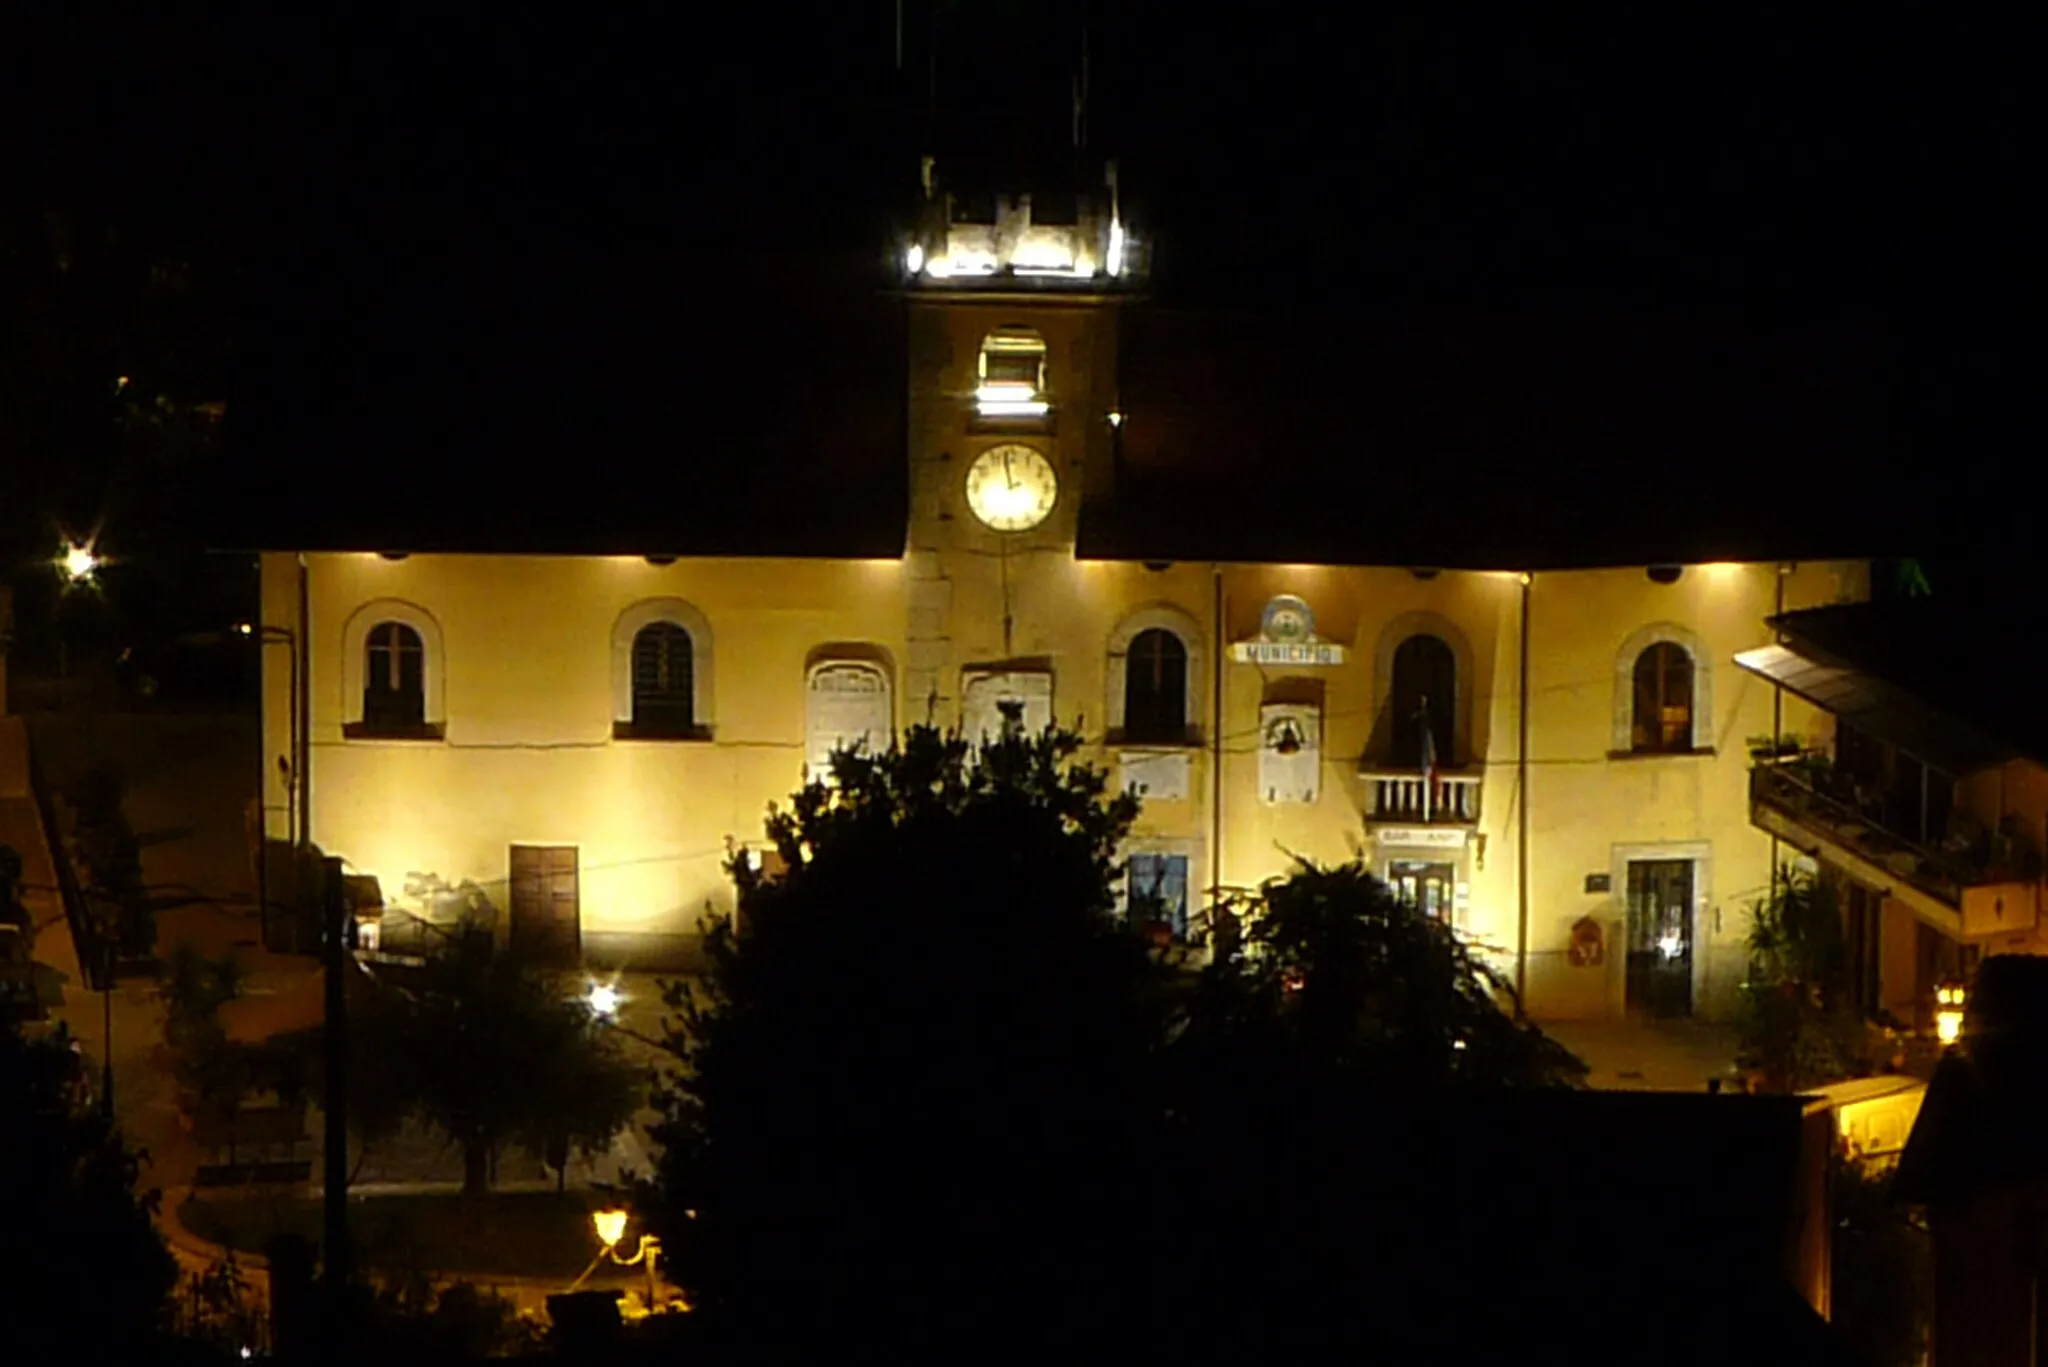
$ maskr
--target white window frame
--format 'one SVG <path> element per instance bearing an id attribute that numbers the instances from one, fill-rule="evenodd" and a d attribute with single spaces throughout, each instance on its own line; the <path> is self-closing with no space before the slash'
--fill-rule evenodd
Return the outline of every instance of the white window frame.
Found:
<path id="1" fill-rule="evenodd" d="M 865 753 L 874 754 L 887 749 L 894 743 L 897 727 L 894 684 L 891 670 L 887 664 L 871 657 L 836 655 L 820 656 L 809 664 L 805 672 L 804 707 L 804 746 L 806 778 L 829 782 L 830 776 L 818 752 L 817 739 L 813 729 L 812 702 L 815 683 L 819 675 L 836 670 L 854 670 L 870 674 L 880 681 L 881 709 L 886 714 L 880 738 L 869 736 Z"/>
<path id="2" fill-rule="evenodd" d="M 1656 644 L 1671 643 L 1686 651 L 1692 663 L 1693 679 L 1690 753 L 1709 753 L 1714 749 L 1712 671 L 1712 657 L 1706 642 L 1693 630 L 1675 622 L 1665 621 L 1645 625 L 1626 638 L 1615 658 L 1611 751 L 1617 756 L 1676 757 L 1688 753 L 1679 751 L 1637 751 L 1633 745 L 1635 667 L 1642 653 Z"/>
<path id="3" fill-rule="evenodd" d="M 708 617 L 694 605 L 680 598 L 644 599 L 629 606 L 617 617 L 611 633 L 613 724 L 630 726 L 634 719 L 633 664 L 634 641 L 642 629 L 661 622 L 678 626 L 690 636 L 692 651 L 692 726 L 705 737 L 712 735 L 715 722 L 713 677 L 714 669 L 713 636 Z"/>
<path id="4" fill-rule="evenodd" d="M 1126 724 L 1126 700 L 1129 651 L 1137 636 L 1147 630 L 1163 629 L 1175 634 L 1187 654 L 1186 713 L 1191 740 L 1176 743 L 1181 746 L 1199 746 L 1207 730 L 1204 724 L 1208 705 L 1203 631 L 1194 615 L 1173 603 L 1159 602 L 1136 610 L 1120 621 L 1108 637 L 1106 660 L 1106 734 L 1120 747 Z M 1132 748 L 1148 750 L 1175 748 L 1175 743 L 1145 742 L 1132 744 Z"/>
<path id="5" fill-rule="evenodd" d="M 367 651 L 370 633 L 378 626 L 393 621 L 409 627 L 417 633 L 422 645 L 423 722 L 427 727 L 446 727 L 446 649 L 441 626 L 431 612 L 417 603 L 395 598 L 380 598 L 363 603 L 348 616 L 342 632 L 342 690 L 340 715 L 344 726 L 360 726 L 364 720 L 364 697 L 367 680 Z"/>

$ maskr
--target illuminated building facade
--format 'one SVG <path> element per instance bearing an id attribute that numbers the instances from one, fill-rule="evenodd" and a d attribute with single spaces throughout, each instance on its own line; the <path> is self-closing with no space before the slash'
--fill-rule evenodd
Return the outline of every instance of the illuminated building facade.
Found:
<path id="1" fill-rule="evenodd" d="M 376 883 L 389 936 L 406 915 L 447 915 L 444 887 L 472 884 L 497 915 L 501 935 L 565 962 L 688 963 L 702 916 L 732 907 L 723 862 L 839 743 L 881 744 L 915 721 L 992 733 L 1006 712 L 1080 729 L 1096 762 L 1145 795 L 1127 876 L 1164 896 L 1163 937 L 1198 928 L 1213 889 L 1252 886 L 1304 859 L 1362 859 L 1420 906 L 1494 949 L 1540 1018 L 1726 1013 L 1741 971 L 1745 905 L 1768 885 L 1771 839 L 1752 826 L 1747 737 L 1812 726 L 1811 708 L 1734 665 L 1772 612 L 1861 597 L 1865 573 L 1857 562 L 1637 564 L 1500 560 L 1456 570 L 1415 566 L 1411 537 L 1361 524 L 1349 549 L 1284 563 L 1199 551 L 1197 514 L 1154 505 L 1159 547 L 1125 545 L 1130 493 L 1173 456 L 1174 399 L 1149 385 L 1125 328 L 1164 326 L 1136 297 L 1147 245 L 1122 220 L 1113 173 L 1096 177 L 1061 223 L 1043 225 L 1021 197 L 984 223 L 959 223 L 938 168 L 926 165 L 927 215 L 899 246 L 897 309 L 907 377 L 900 520 L 854 545 L 786 552 L 771 517 L 751 545 L 542 540 L 523 550 L 516 528 L 482 551 L 410 526 L 381 541 L 275 546 L 262 555 L 269 833 L 299 833 Z M 1243 510 L 1285 536 L 1285 507 Z M 895 553 L 849 553 L 898 536 Z"/>
<path id="2" fill-rule="evenodd" d="M 309 840 L 376 882 L 390 934 L 405 914 L 448 915 L 463 884 L 497 915 L 502 936 L 571 963 L 688 964 L 702 916 L 732 909 L 724 862 L 838 743 L 878 744 L 920 721 L 986 735 L 1007 715 L 1079 729 L 1095 762 L 1145 796 L 1126 875 L 1167 907 L 1158 938 L 1197 931 L 1213 894 L 1285 873 L 1292 859 L 1363 860 L 1419 906 L 1492 948 L 1541 1018 L 1726 1014 L 1742 971 L 1743 908 L 1769 885 L 1771 838 L 1751 826 L 1747 737 L 1807 726 L 1809 708 L 1733 665 L 1770 613 L 1863 597 L 1865 569 L 1803 539 L 1683 535 L 1662 510 L 1715 492 L 1704 472 L 1781 421 L 1786 406 L 1670 398 L 1672 367 L 1624 338 L 1631 371 L 1577 365 L 1553 336 L 1511 341 L 1511 383 L 1479 373 L 1462 334 L 1450 350 L 1370 319 L 1322 332 L 1148 301 L 1155 245 L 1115 165 L 1090 149 L 1086 59 L 1035 84 L 961 64 L 1071 41 L 1057 24 L 985 42 L 951 41 L 949 66 L 897 56 L 920 101 L 916 173 L 880 289 L 843 290 L 790 255 L 684 263 L 668 297 L 647 266 L 616 287 L 591 266 L 572 284 L 523 272 L 522 287 L 596 299 L 595 328 L 669 340 L 607 365 L 617 402 L 555 400 L 587 388 L 572 328 L 555 327 L 529 393 L 502 377 L 404 428 L 460 444 L 299 498 L 360 509 L 309 532 L 263 530 L 268 831 Z M 1650 515 L 1543 526 L 1528 496 L 1595 443 L 1654 451 L 1665 464 L 1636 480 Z M 370 443 L 294 457 L 309 469 L 363 464 Z M 488 275 L 458 308 L 499 308 L 506 275 Z M 1570 382 L 1593 418 L 1571 429 L 1552 390 Z M 418 482 L 452 463 L 463 476 L 432 498 Z M 998 109 L 983 96 L 1027 87 L 1030 97 Z M 654 395 L 648 422 L 618 415 Z"/>

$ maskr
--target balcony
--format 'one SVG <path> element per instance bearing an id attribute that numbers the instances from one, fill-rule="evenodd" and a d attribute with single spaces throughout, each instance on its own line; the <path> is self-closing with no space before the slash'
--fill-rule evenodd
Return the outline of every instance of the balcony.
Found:
<path id="1" fill-rule="evenodd" d="M 1365 820 L 1370 824 L 1473 826 L 1479 821 L 1482 777 L 1478 774 L 1440 771 L 1428 778 L 1418 769 L 1364 769 L 1360 775 L 1366 781 L 1369 804 Z"/>
<path id="2" fill-rule="evenodd" d="M 1752 767 L 1750 785 L 1752 824 L 1800 850 L 1838 866 L 1858 881 L 1900 900 L 1927 924 L 1956 939 L 2029 930 L 2036 924 L 2040 894 L 2039 860 L 2006 836 L 1991 840 L 1979 852 L 1963 853 L 1931 847 L 1889 830 L 1854 801 L 1830 790 L 1825 770 L 1766 761 Z"/>

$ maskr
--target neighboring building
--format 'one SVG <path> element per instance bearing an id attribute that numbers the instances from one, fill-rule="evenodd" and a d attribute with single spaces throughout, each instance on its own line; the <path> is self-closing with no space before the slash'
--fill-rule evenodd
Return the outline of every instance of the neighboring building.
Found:
<path id="1" fill-rule="evenodd" d="M 895 292 L 832 292 L 820 278 L 691 282 L 694 327 L 777 364 L 679 373 L 670 407 L 693 418 L 672 462 L 615 489 L 600 472 L 527 491 L 481 479 L 448 502 L 363 478 L 261 528 L 269 835 L 306 837 L 376 881 L 388 909 L 427 912 L 433 879 L 476 885 L 516 940 L 572 962 L 687 963 L 701 916 L 730 910 L 729 842 L 760 843 L 763 815 L 846 741 L 878 746 L 915 721 L 993 734 L 1009 708 L 1032 728 L 1054 720 L 1084 732 L 1095 760 L 1146 795 L 1128 875 L 1162 892 L 1172 933 L 1198 920 L 1212 889 L 1253 885 L 1302 858 L 1366 861 L 1410 898 L 1491 947 L 1542 1018 L 1726 1013 L 1743 967 L 1744 906 L 1768 886 L 1771 840 L 1750 827 L 1746 739 L 1773 731 L 1775 692 L 1730 664 L 1770 613 L 1862 597 L 1861 563 L 1705 563 L 1707 545 L 1647 522 L 1624 541 L 1641 563 L 1592 563 L 1533 536 L 1476 542 L 1393 507 L 1370 518 L 1289 488 L 1288 394 L 1196 326 L 1134 299 L 1146 247 L 1126 230 L 1111 167 L 1044 224 L 1021 196 L 972 223 L 929 162 L 927 215 L 905 242 Z M 1204 489 L 1235 420 L 1237 465 L 1271 471 L 1272 495 L 1221 519 Z M 1351 420 L 1389 463 L 1410 410 L 1392 393 Z M 1299 522 L 1297 564 L 1246 551 L 1285 546 Z M 1795 700 L 1781 719 L 1794 732 L 1816 725 Z"/>
<path id="2" fill-rule="evenodd" d="M 1949 606 L 1926 601 L 1906 604 L 1853 604 L 1790 612 L 1771 618 L 1779 642 L 1739 654 L 1738 666 L 1810 706 L 1805 723 L 1785 723 L 1798 752 L 1760 759 L 1751 776 L 1751 799 L 1755 824 L 1791 850 L 1815 860 L 1842 891 L 1855 1000 L 1868 1014 L 1888 1013 L 1923 1031 L 1933 1024 L 1936 988 L 1948 980 L 1967 981 L 1986 955 L 2048 953 L 2042 920 L 2044 847 L 2048 847 L 2048 751 L 2036 702 L 2018 680 L 2006 686 L 1999 671 L 1957 667 L 1981 653 L 1984 639 Z"/>
<path id="3" fill-rule="evenodd" d="M 1962 1042 L 1938 1064 L 1896 1172 L 1893 1199 L 1925 1211 L 1932 1241 L 1934 1308 L 1930 1367 L 2037 1367 L 2043 1360 L 2040 1328 L 2041 1282 L 2048 1265 L 2048 1128 L 2044 1128 L 2042 1098 L 2048 1095 L 2048 958 L 1994 953 L 1982 964 Z"/>

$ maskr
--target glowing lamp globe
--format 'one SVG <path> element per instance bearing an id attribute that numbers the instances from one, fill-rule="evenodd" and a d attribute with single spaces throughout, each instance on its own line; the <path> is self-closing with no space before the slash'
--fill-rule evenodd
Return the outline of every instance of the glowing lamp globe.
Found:
<path id="1" fill-rule="evenodd" d="M 608 1249 L 616 1246 L 623 1237 L 629 1213 L 620 1208 L 607 1208 L 594 1211 L 591 1218 L 595 1232 L 603 1245 Z"/>
<path id="2" fill-rule="evenodd" d="M 89 545 L 70 544 L 59 562 L 67 577 L 74 582 L 86 579 L 99 568 L 100 561 Z"/>

